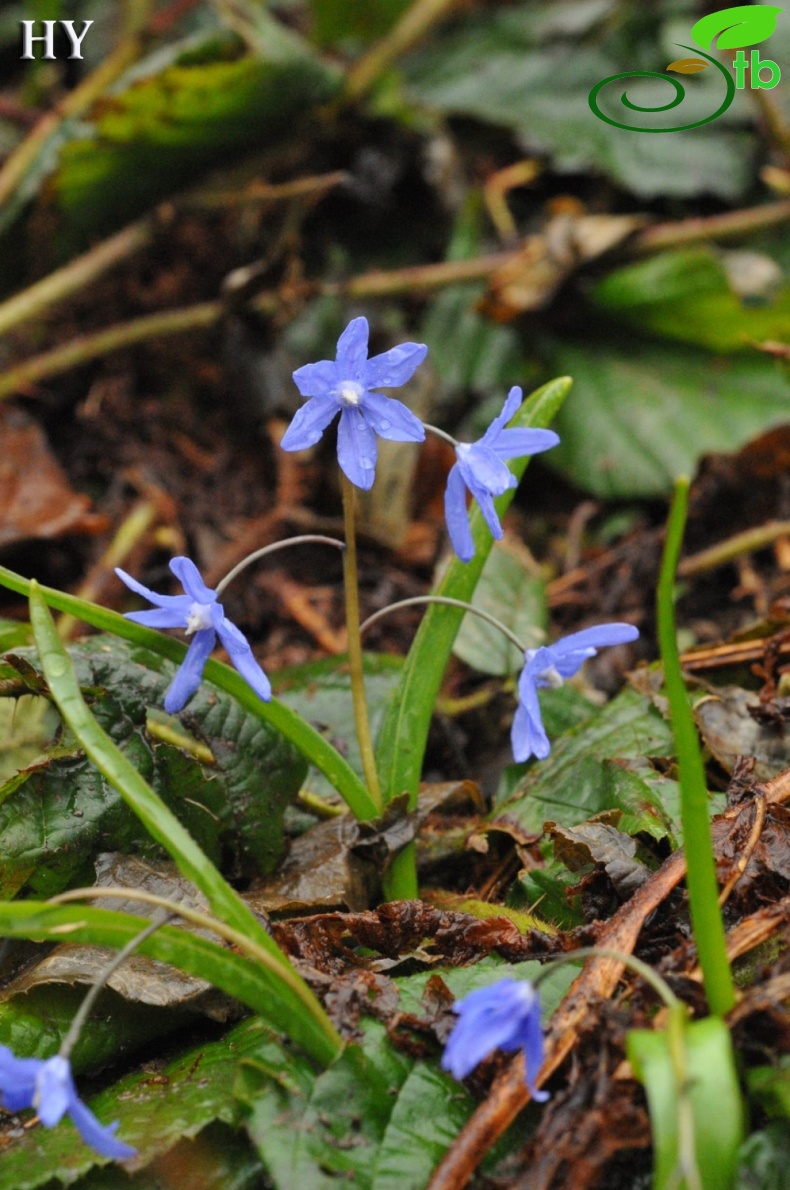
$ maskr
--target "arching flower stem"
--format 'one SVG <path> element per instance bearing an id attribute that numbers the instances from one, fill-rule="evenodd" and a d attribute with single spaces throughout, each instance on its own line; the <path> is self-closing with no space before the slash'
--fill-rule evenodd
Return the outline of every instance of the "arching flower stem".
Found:
<path id="1" fill-rule="evenodd" d="M 427 595 L 411 597 L 391 604 L 370 616 L 360 627 L 360 632 L 364 632 L 374 623 L 391 612 L 409 606 L 430 603 L 437 603 L 462 608 L 491 624 L 506 636 L 522 654 L 526 654 L 527 648 L 524 644 L 511 630 L 492 614 L 465 601 L 445 596 Z"/>
<path id="2" fill-rule="evenodd" d="M 215 589 L 219 597 L 232 581 L 252 563 L 284 548 L 296 545 L 312 543 L 320 543 L 334 546 L 342 550 L 346 548 L 345 543 L 336 538 L 315 534 L 304 534 L 270 544 L 252 552 L 231 569 L 217 585 Z"/>

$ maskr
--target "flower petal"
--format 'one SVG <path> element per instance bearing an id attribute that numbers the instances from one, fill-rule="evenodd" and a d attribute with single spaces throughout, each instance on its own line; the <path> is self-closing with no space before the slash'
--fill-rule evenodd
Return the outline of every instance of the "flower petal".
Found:
<path id="1" fill-rule="evenodd" d="M 338 381 L 352 380 L 364 385 L 364 376 L 367 363 L 369 328 L 367 319 L 362 316 L 352 320 L 340 336 L 337 346 L 336 365 Z"/>
<path id="2" fill-rule="evenodd" d="M 542 721 L 536 686 L 527 662 L 519 679 L 519 702 L 514 718 L 511 731 L 511 741 L 514 758 L 519 763 L 524 762 L 534 755 L 539 759 L 544 759 L 549 755 L 551 748 Z"/>
<path id="3" fill-rule="evenodd" d="M 36 1090 L 36 1080 L 43 1064 L 41 1059 L 18 1059 L 6 1045 L 0 1045 L 0 1101 L 8 1111 L 15 1112 L 31 1106 Z"/>
<path id="4" fill-rule="evenodd" d="M 202 604 L 210 604 L 216 602 L 218 593 L 206 586 L 196 566 L 189 558 L 182 556 L 172 558 L 169 564 L 172 573 L 179 579 L 188 597 L 194 602 Z"/>
<path id="5" fill-rule="evenodd" d="M 154 628 L 186 628 L 190 608 L 193 602 L 186 596 L 178 596 L 182 603 L 180 610 L 168 608 L 159 608 L 137 612 L 124 613 L 124 617 L 135 623 Z"/>
<path id="6" fill-rule="evenodd" d="M 59 1054 L 43 1063 L 36 1081 L 36 1093 L 34 1099 L 34 1106 L 43 1124 L 49 1128 L 57 1125 L 70 1106 L 72 1099 L 77 1097 L 68 1060 Z"/>
<path id="7" fill-rule="evenodd" d="M 445 495 L 445 514 L 447 527 L 453 549 L 463 562 L 469 562 L 476 553 L 470 527 L 466 499 L 466 487 L 459 467 L 456 463 L 449 473 Z"/>
<path id="8" fill-rule="evenodd" d="M 181 595 L 176 596 L 162 595 L 150 590 L 119 567 L 115 567 L 115 573 L 127 587 L 156 606 L 162 608 L 176 608 L 182 603 L 185 597 Z"/>
<path id="9" fill-rule="evenodd" d="M 338 383 L 337 367 L 334 361 L 323 360 L 318 362 L 302 366 L 293 373 L 293 379 L 302 397 L 323 397 L 328 396 Z"/>
<path id="10" fill-rule="evenodd" d="M 522 389 L 518 386 L 513 386 L 510 391 L 499 415 L 493 420 L 480 441 L 492 447 L 506 425 L 513 416 L 522 403 L 523 397 Z"/>
<path id="11" fill-rule="evenodd" d="M 503 536 L 503 530 L 492 497 L 488 491 L 476 485 L 472 490 L 473 494 L 477 500 L 485 520 L 492 535 L 496 540 L 501 540 Z"/>
<path id="12" fill-rule="evenodd" d="M 550 430 L 524 428 L 526 429 L 507 429 L 502 431 L 493 445 L 496 454 L 503 459 L 515 458 L 533 455 L 549 449 L 559 444 L 560 438 L 555 432 Z"/>
<path id="13" fill-rule="evenodd" d="M 216 637 L 214 628 L 199 630 L 194 636 L 185 657 L 165 695 L 164 708 L 168 713 L 173 714 L 181 710 L 200 685 L 205 664 L 214 646 Z"/>
<path id="14" fill-rule="evenodd" d="M 366 422 L 360 409 L 345 408 L 341 415 L 338 432 L 338 459 L 340 467 L 354 485 L 364 490 L 369 490 L 374 482 L 377 453 L 376 437 L 372 429 Z"/>
<path id="15" fill-rule="evenodd" d="M 370 426 L 383 438 L 393 441 L 408 441 L 419 442 L 425 439 L 425 430 L 419 419 L 401 402 L 394 398 L 389 398 L 379 393 L 367 392 L 361 407 L 362 415 Z"/>
<path id="16" fill-rule="evenodd" d="M 622 622 L 613 622 L 590 627 L 562 638 L 550 647 L 551 651 L 560 655 L 590 648 L 597 648 L 630 642 L 639 638 L 639 630 L 633 625 Z"/>
<path id="17" fill-rule="evenodd" d="M 269 680 L 255 658 L 250 645 L 243 634 L 227 617 L 223 617 L 222 622 L 216 627 L 221 641 L 227 651 L 234 666 L 253 690 L 263 701 L 271 700 L 271 686 Z"/>
<path id="18" fill-rule="evenodd" d="M 442 1060 L 442 1066 L 458 1078 L 465 1077 L 485 1057 L 499 1047 L 511 1051 L 521 1047 L 526 1015 L 535 1011 L 537 997 L 530 985 L 509 979 L 503 979 L 488 987 L 478 989 L 453 1006 L 460 1019 L 448 1041 Z"/>
<path id="19" fill-rule="evenodd" d="M 535 1008 L 524 1019 L 522 1023 L 521 1042 L 524 1052 L 525 1062 L 525 1075 L 527 1086 L 533 1099 L 537 1102 L 544 1102 L 550 1098 L 549 1092 L 537 1089 L 534 1082 L 543 1064 L 544 1058 L 544 1039 L 540 1019 L 539 1001 L 535 995 Z"/>
<path id="20" fill-rule="evenodd" d="M 516 486 L 516 480 L 503 460 L 491 449 L 476 443 L 456 450 L 459 465 L 468 487 L 479 500 L 478 489 L 483 488 L 492 495 L 497 496 L 501 495 L 511 487 Z"/>
<path id="21" fill-rule="evenodd" d="M 289 452 L 307 449 L 319 441 L 324 431 L 339 410 L 339 404 L 333 397 L 317 396 L 311 399 L 296 412 L 280 443 L 281 447 Z"/>
<path id="22" fill-rule="evenodd" d="M 113 1135 L 118 1126 L 117 1121 L 107 1126 L 102 1126 L 94 1114 L 75 1094 L 69 1108 L 69 1115 L 83 1140 L 102 1156 L 116 1160 L 128 1160 L 138 1153 L 134 1148 L 119 1140 Z"/>
<path id="23" fill-rule="evenodd" d="M 368 360 L 364 370 L 364 383 L 366 388 L 397 387 L 407 382 L 426 357 L 428 350 L 427 345 L 408 342 L 397 346 Z"/>

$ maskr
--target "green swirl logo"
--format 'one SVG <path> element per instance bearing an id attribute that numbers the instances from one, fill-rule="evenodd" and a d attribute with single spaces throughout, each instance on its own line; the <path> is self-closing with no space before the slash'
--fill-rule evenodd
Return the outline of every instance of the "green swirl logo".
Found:
<path id="1" fill-rule="evenodd" d="M 685 89 L 682 83 L 664 73 L 649 71 L 624 72 L 609 76 L 596 84 L 589 93 L 588 104 L 594 115 L 607 124 L 626 131 L 653 133 L 679 132 L 702 126 L 718 118 L 730 107 L 737 89 L 744 89 L 747 69 L 751 89 L 770 89 L 779 82 L 780 70 L 776 63 L 760 57 L 758 50 L 752 50 L 750 61 L 741 47 L 754 45 L 767 39 L 774 31 L 781 8 L 770 5 L 746 5 L 721 10 L 700 19 L 692 28 L 692 36 L 698 46 L 680 46 L 698 56 L 678 60 L 670 63 L 666 70 L 682 74 L 694 74 L 712 66 L 724 77 L 725 95 L 717 109 L 708 116 L 694 121 L 650 128 L 612 118 L 601 110 L 598 100 L 600 92 L 610 84 L 632 79 L 657 79 L 670 84 L 675 96 L 666 103 L 656 106 L 644 106 L 631 101 L 625 89 L 620 96 L 620 102 L 628 111 L 651 114 L 669 111 L 678 107 L 685 99 Z M 703 51 L 712 48 L 715 40 L 717 49 L 739 49 L 733 64 L 736 78 L 715 58 Z M 770 73 L 768 79 L 763 76 L 765 69 Z"/>

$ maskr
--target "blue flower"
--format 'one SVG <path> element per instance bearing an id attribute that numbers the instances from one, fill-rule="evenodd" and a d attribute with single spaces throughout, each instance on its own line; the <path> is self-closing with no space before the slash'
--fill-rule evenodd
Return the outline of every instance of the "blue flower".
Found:
<path id="1" fill-rule="evenodd" d="M 633 641 L 639 636 L 638 628 L 626 623 L 608 623 L 586 629 L 563 638 L 552 645 L 525 651 L 526 663 L 519 679 L 519 703 L 512 726 L 511 739 L 515 761 L 525 761 L 533 754 L 541 760 L 550 754 L 550 744 L 543 727 L 537 693 L 539 687 L 560 687 L 564 679 L 576 674 L 587 659 L 595 655 L 598 648 Z"/>
<path id="2" fill-rule="evenodd" d="M 559 444 L 559 436 L 552 431 L 540 429 L 504 429 L 522 402 L 522 389 L 516 385 L 510 391 L 502 410 L 478 442 L 455 446 L 457 461 L 449 473 L 445 497 L 445 510 L 447 527 L 454 550 L 462 561 L 469 562 L 475 553 L 466 504 L 466 488 L 477 500 L 493 537 L 500 540 L 504 534 L 492 499 L 519 483 L 503 460 L 539 453 Z"/>
<path id="3" fill-rule="evenodd" d="M 458 1079 L 464 1078 L 489 1054 L 497 1048 L 511 1052 L 523 1049 L 525 1058 L 525 1077 L 532 1099 L 543 1102 L 549 1098 L 548 1093 L 537 1089 L 533 1083 L 543 1063 L 544 1051 L 538 994 L 529 982 L 505 978 L 490 986 L 473 992 L 453 1005 L 459 1019 L 447 1043 L 441 1065 Z"/>
<path id="4" fill-rule="evenodd" d="M 135 1149 L 119 1140 L 113 1135 L 118 1126 L 117 1122 L 106 1126 L 101 1125 L 91 1110 L 79 1099 L 68 1059 L 59 1055 L 46 1060 L 32 1058 L 18 1059 L 9 1048 L 0 1044 L 0 1101 L 6 1110 L 14 1113 L 32 1106 L 46 1127 L 55 1127 L 65 1115 L 69 1115 L 84 1141 L 104 1157 L 119 1160 L 126 1160 L 136 1155 Z"/>
<path id="5" fill-rule="evenodd" d="M 292 376 L 302 396 L 311 398 L 297 411 L 280 444 L 287 451 L 303 450 L 315 444 L 336 414 L 340 412 L 337 444 L 339 465 L 350 481 L 359 488 L 368 490 L 374 482 L 377 451 L 376 434 L 393 441 L 423 441 L 425 434 L 422 423 L 402 402 L 371 390 L 376 388 L 400 386 L 410 379 L 427 354 L 427 345 L 405 343 L 372 358 L 367 358 L 369 330 L 367 318 L 359 317 L 350 322 L 338 340 L 336 361 L 325 360 L 299 368 Z"/>
<path id="6" fill-rule="evenodd" d="M 177 596 L 160 595 L 150 590 L 119 568 L 114 571 L 125 585 L 155 605 L 155 610 L 126 613 L 126 618 L 143 625 L 159 628 L 182 628 L 193 638 L 186 655 L 165 695 L 164 708 L 171 714 L 181 710 L 200 685 L 205 664 L 214 648 L 218 635 L 234 666 L 258 696 L 266 702 L 271 698 L 270 682 L 253 655 L 250 645 L 239 629 L 227 619 L 216 592 L 205 585 L 195 565 L 187 557 L 179 556 L 171 559 L 170 568 L 187 593 Z"/>

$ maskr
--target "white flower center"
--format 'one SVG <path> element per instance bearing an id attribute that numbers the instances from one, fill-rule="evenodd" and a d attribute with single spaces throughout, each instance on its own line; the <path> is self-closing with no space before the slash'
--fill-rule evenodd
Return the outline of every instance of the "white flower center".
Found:
<path id="1" fill-rule="evenodd" d="M 213 627 L 211 616 L 211 604 L 202 604 L 195 602 L 191 604 L 187 618 L 185 631 L 187 635 L 195 634 L 195 632 Z"/>
<path id="2" fill-rule="evenodd" d="M 362 400 L 364 393 L 363 387 L 358 383 L 351 380 L 344 380 L 338 386 L 335 393 L 337 399 L 341 405 L 354 408 L 359 406 Z"/>
<path id="3" fill-rule="evenodd" d="M 473 444 L 461 443 L 457 443 L 455 449 L 457 457 L 460 459 L 466 458 L 471 452 Z"/>
<path id="4" fill-rule="evenodd" d="M 565 681 L 553 664 L 540 672 L 539 679 L 545 682 L 548 687 L 555 689 L 562 687 Z"/>

